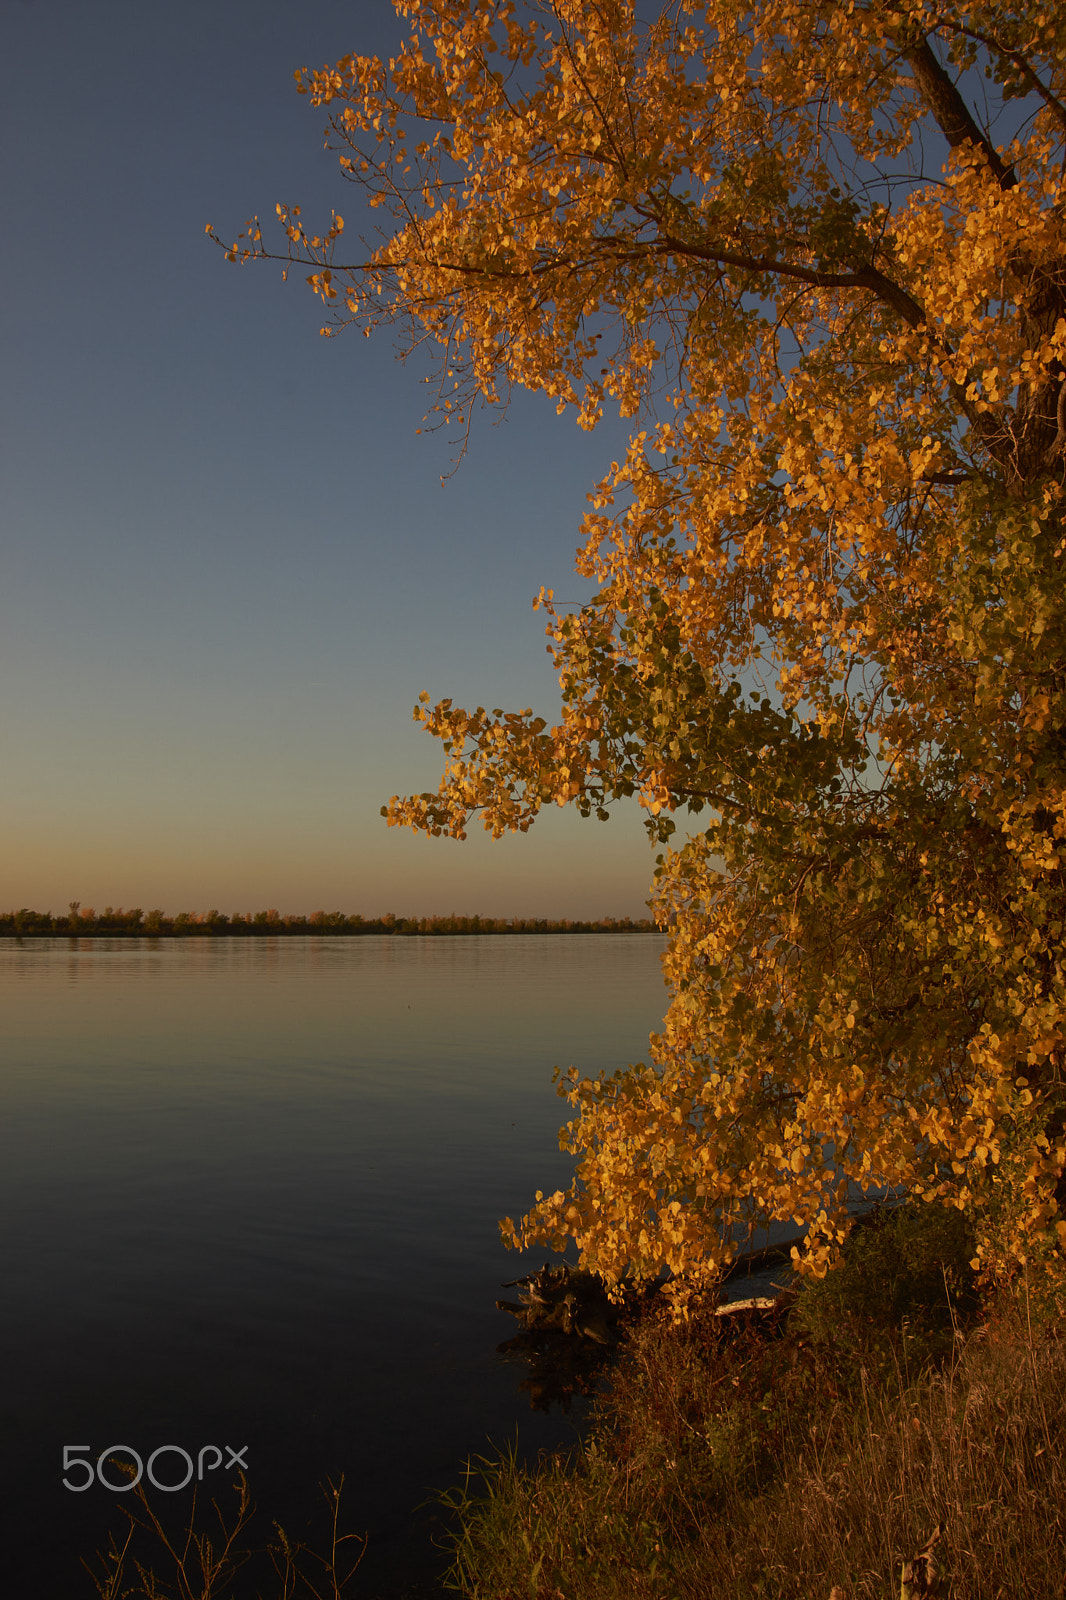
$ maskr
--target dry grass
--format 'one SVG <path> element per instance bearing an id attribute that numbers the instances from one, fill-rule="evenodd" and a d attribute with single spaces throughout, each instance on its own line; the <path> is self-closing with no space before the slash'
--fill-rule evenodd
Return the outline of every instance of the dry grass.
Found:
<path id="1" fill-rule="evenodd" d="M 857 1404 L 838 1402 L 827 1407 L 822 1426 L 791 1437 L 777 1479 L 767 1493 L 745 1503 L 742 1518 L 715 1521 L 679 1556 L 677 1593 L 694 1596 L 757 1594 L 797 1597 L 826 1594 L 834 1583 L 848 1600 L 881 1599 L 897 1592 L 901 1562 L 923 1546 L 936 1526 L 944 1528 L 937 1555 L 952 1600 L 1062 1599 L 1066 1550 L 1066 1351 L 1059 1342 L 1039 1342 L 1001 1332 L 970 1336 L 943 1370 L 893 1390 L 865 1383 Z"/>
<path id="2" fill-rule="evenodd" d="M 914 1377 L 894 1358 L 870 1368 L 795 1331 L 770 1341 L 753 1335 L 727 1338 L 707 1320 L 677 1333 L 650 1319 L 633 1332 L 588 1447 L 569 1461 L 552 1459 L 531 1473 L 508 1461 L 487 1465 L 452 1502 L 458 1520 L 451 1584 L 470 1600 L 747 1600 L 824 1600 L 835 1586 L 838 1600 L 885 1600 L 900 1593 L 901 1566 L 943 1526 L 935 1557 L 943 1578 L 937 1593 L 955 1600 L 1063 1600 L 1066 1584 L 1066 1347 L 1007 1317 L 957 1337 L 948 1361 Z"/>
<path id="3" fill-rule="evenodd" d="M 175 1526 L 162 1518 L 140 1483 L 132 1490 L 131 1503 L 123 1507 L 125 1523 L 122 1538 L 112 1537 L 108 1552 L 98 1555 L 96 1569 L 85 1563 L 100 1600 L 222 1600 L 222 1596 L 248 1600 L 355 1600 L 351 1587 L 366 1546 L 365 1536 L 341 1532 L 340 1511 L 343 1480 L 321 1486 L 326 1508 L 326 1534 L 321 1551 L 291 1538 L 275 1522 L 274 1535 L 265 1545 L 251 1539 L 250 1528 L 255 1512 L 243 1473 L 233 1487 L 235 1504 L 229 1513 L 212 1500 L 209 1514 L 202 1516 L 194 1493 L 187 1518 Z"/>

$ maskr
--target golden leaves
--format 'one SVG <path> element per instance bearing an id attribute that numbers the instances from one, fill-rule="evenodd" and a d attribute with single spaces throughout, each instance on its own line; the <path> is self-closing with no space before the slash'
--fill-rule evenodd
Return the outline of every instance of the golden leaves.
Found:
<path id="1" fill-rule="evenodd" d="M 383 241 L 363 262 L 340 263 L 341 217 L 318 236 L 280 206 L 286 261 L 300 260 L 335 322 L 399 328 L 404 348 L 440 351 L 436 418 L 469 421 L 471 403 L 524 385 L 593 429 L 608 407 L 637 420 L 626 451 L 592 490 L 577 563 L 598 593 L 576 616 L 538 595 L 564 696 L 559 722 L 420 699 L 414 716 L 442 745 L 447 763 L 437 792 L 391 800 L 388 822 L 461 838 L 475 815 L 494 836 L 528 828 L 547 803 L 605 818 L 613 801 L 635 796 L 664 847 L 680 809 L 711 818 L 703 834 L 662 856 L 654 889 L 671 1003 L 648 1060 L 608 1079 L 568 1083 L 576 1183 L 504 1228 L 511 1243 L 578 1241 L 586 1263 L 606 1273 L 710 1270 L 734 1249 L 728 1230 L 754 1215 L 808 1226 L 807 1271 L 827 1271 L 845 1227 L 848 1188 L 902 1187 L 976 1207 L 1017 1179 L 1018 1206 L 998 1246 L 986 1230 L 982 1259 L 1002 1261 L 1051 1232 L 1054 1163 L 1039 1139 L 1059 1082 L 1066 999 L 1061 943 L 1066 844 L 1063 534 L 1066 202 L 1062 163 L 1066 69 L 1061 28 L 1028 2 L 894 14 L 869 4 L 695 3 L 646 19 L 620 0 L 486 8 L 458 0 L 406 0 L 410 36 L 390 63 L 354 55 L 299 77 L 301 91 L 326 108 L 343 175 L 387 221 Z M 1035 116 L 996 159 L 979 117 L 946 126 L 944 75 L 962 91 L 980 59 L 994 112 L 1028 92 Z M 927 31 L 933 60 L 908 68 L 909 25 Z M 254 217 L 228 258 L 266 255 Z M 930 172 L 911 165 L 917 129 L 930 150 L 944 133 Z"/>

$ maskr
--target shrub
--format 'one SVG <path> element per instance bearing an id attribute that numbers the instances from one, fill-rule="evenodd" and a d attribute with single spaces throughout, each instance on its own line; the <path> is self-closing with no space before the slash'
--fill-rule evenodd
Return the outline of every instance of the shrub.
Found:
<path id="1" fill-rule="evenodd" d="M 954 1328 L 971 1317 L 977 1305 L 976 1276 L 970 1262 L 974 1249 L 971 1226 L 961 1210 L 913 1200 L 897 1207 L 878 1207 L 858 1224 L 847 1242 L 843 1264 L 820 1280 L 804 1280 L 796 1309 L 797 1322 L 817 1338 L 849 1343 L 862 1360 L 891 1353 L 919 1363 L 946 1354 L 951 1348 Z"/>

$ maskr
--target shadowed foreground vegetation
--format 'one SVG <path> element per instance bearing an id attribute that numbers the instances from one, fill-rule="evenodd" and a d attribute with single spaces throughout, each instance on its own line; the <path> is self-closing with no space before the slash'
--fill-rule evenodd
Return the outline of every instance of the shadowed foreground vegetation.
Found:
<path id="1" fill-rule="evenodd" d="M 600 1398 L 589 1437 L 581 1447 L 526 1470 L 511 1457 L 471 1464 L 465 1487 L 449 1497 L 456 1523 L 450 1585 L 469 1600 L 800 1600 L 886 1600 L 901 1593 L 902 1568 L 942 1529 L 932 1552 L 934 1587 L 903 1586 L 904 1596 L 932 1593 L 955 1600 L 1061 1599 L 1066 1532 L 1066 1349 L 1050 1316 L 1042 1323 L 1022 1282 L 982 1304 L 967 1258 L 973 1244 L 960 1212 L 916 1205 L 857 1232 L 843 1269 L 802 1288 L 793 1306 L 772 1316 L 715 1317 L 711 1301 L 676 1328 L 661 1309 L 640 1319 L 624 1334 L 609 1388 Z"/>
<path id="2" fill-rule="evenodd" d="M 649 919 L 607 918 L 592 921 L 565 919 L 523 918 L 508 919 L 457 915 L 405 918 L 389 913 L 377 918 L 320 910 L 308 915 L 281 914 L 275 909 L 226 915 L 214 909 L 204 912 L 181 912 L 171 918 L 160 909 L 149 910 L 106 907 L 101 913 L 72 901 L 65 916 L 23 908 L 0 913 L 0 936 L 29 937 L 145 937 L 307 935 L 401 935 L 552 934 L 606 932 L 657 932 L 656 924 Z"/>

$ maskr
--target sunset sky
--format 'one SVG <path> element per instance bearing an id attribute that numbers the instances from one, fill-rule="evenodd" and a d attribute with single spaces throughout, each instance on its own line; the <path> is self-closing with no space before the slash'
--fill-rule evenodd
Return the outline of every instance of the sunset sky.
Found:
<path id="1" fill-rule="evenodd" d="M 207 222 L 231 240 L 253 213 L 272 219 L 276 202 L 299 203 L 308 222 L 342 211 L 349 240 L 371 226 L 322 143 L 326 114 L 295 93 L 293 70 L 354 52 L 389 54 L 402 33 L 388 0 L 0 0 L 0 157 L 5 195 L 2 653 L 0 907 L 128 906 L 382 913 L 592 916 L 644 914 L 653 858 L 635 808 L 603 825 L 553 811 L 528 834 L 494 844 L 478 830 L 464 845 L 387 830 L 378 809 L 391 794 L 437 787 L 441 749 L 410 720 L 417 694 L 553 715 L 559 702 L 540 617 L 530 605 L 542 583 L 570 601 L 589 593 L 571 564 L 588 491 L 624 445 L 617 421 L 587 436 L 542 397 L 518 396 L 500 427 L 482 414 L 459 472 L 441 435 L 416 437 L 427 394 L 415 361 L 400 365 L 389 337 L 320 339 L 321 308 L 302 280 L 271 265 L 229 266 L 204 234 Z"/>

